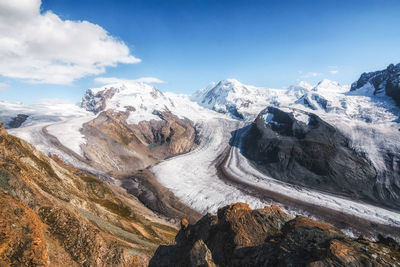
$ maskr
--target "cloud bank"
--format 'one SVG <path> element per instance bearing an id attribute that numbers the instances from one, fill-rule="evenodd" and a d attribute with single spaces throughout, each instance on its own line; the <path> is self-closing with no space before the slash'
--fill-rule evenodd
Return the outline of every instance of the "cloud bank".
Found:
<path id="1" fill-rule="evenodd" d="M 33 83 L 68 84 L 79 78 L 89 75 L 97 75 L 105 72 L 105 68 L 109 66 L 115 66 L 119 63 L 133 64 L 141 61 L 132 55 L 129 48 L 121 41 L 112 36 L 100 26 L 86 21 L 78 21 L 64 20 L 50 11 L 40 13 L 41 0 L 0 0 L 0 74 L 7 77 L 24 79 Z"/>

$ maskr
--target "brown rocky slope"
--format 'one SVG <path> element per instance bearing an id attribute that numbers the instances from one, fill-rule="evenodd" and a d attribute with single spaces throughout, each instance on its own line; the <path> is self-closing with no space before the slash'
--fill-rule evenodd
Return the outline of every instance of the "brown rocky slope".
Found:
<path id="1" fill-rule="evenodd" d="M 325 223 L 320 223 L 304 217 L 299 216 L 294 218 L 282 211 L 279 207 L 271 206 L 256 210 L 251 210 L 247 204 L 237 203 L 219 209 L 217 216 L 207 215 L 193 225 L 189 225 L 187 221 L 182 220 L 182 227 L 176 237 L 176 244 L 169 246 L 160 246 L 150 263 L 150 266 L 400 266 L 400 247 L 395 241 L 389 238 L 380 237 L 378 243 L 362 236 L 356 239 L 348 237 L 340 231 Z"/>
<path id="2" fill-rule="evenodd" d="M 126 120 L 129 115 L 129 111 L 125 112 L 110 110 L 102 112 L 93 120 L 83 125 L 82 133 L 86 136 L 87 144 L 82 147 L 85 157 L 90 165 L 111 175 L 116 177 L 120 177 L 130 175 L 140 169 L 143 169 L 165 158 L 190 151 L 195 146 L 196 132 L 192 122 L 186 119 L 180 119 L 169 111 L 157 112 L 160 120 L 143 121 L 136 125 L 127 123 Z"/>
<path id="3" fill-rule="evenodd" d="M 168 190 L 158 183 L 153 174 L 146 168 L 168 157 L 188 152 L 196 145 L 196 131 L 192 122 L 186 119 L 181 119 L 167 110 L 160 112 L 154 111 L 161 120 L 142 121 L 138 124 L 128 124 L 126 121 L 129 115 L 129 110 L 125 112 L 110 109 L 100 113 L 94 120 L 84 124 L 82 131 L 86 138 L 87 142 L 82 148 L 86 159 L 81 159 L 96 169 L 104 172 L 118 179 L 118 183 L 131 194 L 139 199 L 145 206 L 158 213 L 179 220 L 183 217 L 187 217 L 192 222 L 198 221 L 201 215 L 185 205 Z"/>
<path id="4" fill-rule="evenodd" d="M 111 186 L 99 179 L 86 173 L 65 165 L 57 158 L 49 158 L 24 141 L 8 134 L 0 122 L 0 266 L 146 266 L 149 258 L 160 244 L 167 244 L 171 242 L 177 230 L 174 226 L 158 216 L 142 205 L 137 199 L 115 187 Z"/>

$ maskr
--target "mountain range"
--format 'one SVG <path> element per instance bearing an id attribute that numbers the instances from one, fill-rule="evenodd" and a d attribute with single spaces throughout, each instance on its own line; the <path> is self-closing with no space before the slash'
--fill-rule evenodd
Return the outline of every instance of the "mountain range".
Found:
<path id="1" fill-rule="evenodd" d="M 0 109 L 2 154 L 0 160 L 2 220 L 0 247 L 1 263 L 40 266 L 61 266 L 66 263 L 73 266 L 144 266 L 148 265 L 163 266 L 172 261 L 179 266 L 256 266 L 260 264 L 293 264 L 284 254 L 294 258 L 302 252 L 300 243 L 317 236 L 303 263 L 324 266 L 372 263 L 390 266 L 399 261 L 400 219 L 400 63 L 381 71 L 364 73 L 350 87 L 325 79 L 313 86 L 302 82 L 284 89 L 264 88 L 242 84 L 237 79 L 228 79 L 215 83 L 189 96 L 160 91 L 149 84 L 129 81 L 88 89 L 79 105 L 45 101 L 31 105 L 0 101 Z M 244 218 L 257 225 L 253 230 L 238 222 Z M 244 242 L 260 234 L 263 238 L 256 242 Z M 244 202 L 251 206 L 227 206 L 237 202 Z M 261 257 L 262 251 L 267 251 L 271 261 Z M 246 258 L 243 253 L 252 253 L 257 260 Z M 373 252 L 382 260 L 370 257 Z M 217 249 L 224 242 L 226 249 Z M 177 255 L 182 255 L 182 261 L 177 260 Z"/>

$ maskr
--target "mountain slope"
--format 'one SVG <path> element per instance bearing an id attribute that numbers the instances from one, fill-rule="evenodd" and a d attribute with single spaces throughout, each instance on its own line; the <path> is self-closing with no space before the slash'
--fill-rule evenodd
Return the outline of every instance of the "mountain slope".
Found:
<path id="1" fill-rule="evenodd" d="M 83 152 L 90 165 L 111 175 L 118 177 L 131 174 L 133 172 L 147 167 L 165 158 L 190 151 L 195 145 L 196 132 L 193 123 L 186 119 L 180 119 L 167 110 L 157 115 L 159 119 L 148 121 L 143 121 L 138 124 L 128 124 L 127 121 L 128 116 L 127 112 L 108 110 L 102 112 L 93 120 L 83 125 L 82 132 L 85 136 L 86 140 L 86 144 L 82 146 Z"/>
<path id="2" fill-rule="evenodd" d="M 321 190 L 335 194 L 347 196 L 353 199 L 359 199 L 399 209 L 400 189 L 396 177 L 396 170 L 392 170 L 391 174 L 387 174 L 388 180 L 384 187 L 379 183 L 379 175 L 375 168 L 364 155 L 356 152 L 351 146 L 351 141 L 332 125 L 327 123 L 315 114 L 291 109 L 280 109 L 273 107 L 267 107 L 257 118 L 251 129 L 243 141 L 243 152 L 249 159 L 253 160 L 264 173 L 276 179 L 293 184 Z M 387 190 L 385 194 L 380 194 L 380 192 Z"/>
<path id="3" fill-rule="evenodd" d="M 2 125 L 0 125 L 0 174 L 1 182 L 0 205 L 7 207 L 2 210 L 0 234 L 6 239 L 0 240 L 1 263 L 8 265 L 27 265 L 36 263 L 40 266 L 129 266 L 133 265 L 145 266 L 148 258 L 160 243 L 169 243 L 176 231 L 174 226 L 160 218 L 142 205 L 138 200 L 109 185 L 95 177 L 64 164 L 57 158 L 49 158 L 24 141 L 8 134 Z"/>

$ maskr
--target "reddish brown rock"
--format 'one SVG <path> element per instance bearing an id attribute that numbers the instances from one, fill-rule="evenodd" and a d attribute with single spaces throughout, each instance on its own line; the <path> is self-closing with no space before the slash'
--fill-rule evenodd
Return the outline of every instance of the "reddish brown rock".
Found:
<path id="1" fill-rule="evenodd" d="M 181 227 L 182 229 L 186 229 L 189 225 L 189 223 L 187 219 L 186 218 L 182 218 L 181 223 Z"/>
<path id="2" fill-rule="evenodd" d="M 212 258 L 212 256 L 211 252 L 206 245 L 203 240 L 199 239 L 194 245 L 190 253 L 190 266 L 193 267 L 201 266 L 208 267 L 216 267 L 216 266 Z"/>
<path id="3" fill-rule="evenodd" d="M 0 266 L 147 266 L 149 258 L 160 244 L 170 244 L 177 230 L 175 226 L 145 207 L 136 199 L 118 188 L 112 186 L 94 176 L 64 164 L 57 157 L 49 158 L 24 141 L 10 135 L 0 126 L 0 193 L 0 242 Z"/>
<path id="4" fill-rule="evenodd" d="M 36 214 L 19 200 L 5 194 L 0 194 L 0 266 L 9 266 L 13 265 L 26 266 L 49 266 L 49 260 L 46 248 L 46 244 L 42 232 L 45 228 Z"/>
<path id="5" fill-rule="evenodd" d="M 340 231 L 328 224 L 316 221 L 300 216 L 293 218 L 282 211 L 279 207 L 274 206 L 252 211 L 246 203 L 236 203 L 220 209 L 217 216 L 207 215 L 195 224 L 182 228 L 176 237 L 176 244 L 171 246 L 160 246 L 156 253 L 150 262 L 150 266 L 316 266 L 399 266 L 400 258 L 400 251 L 396 242 L 391 239 L 376 242 L 364 237 L 357 239 L 349 238 Z"/>

